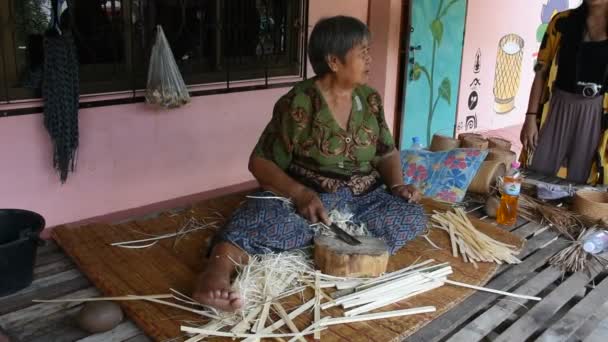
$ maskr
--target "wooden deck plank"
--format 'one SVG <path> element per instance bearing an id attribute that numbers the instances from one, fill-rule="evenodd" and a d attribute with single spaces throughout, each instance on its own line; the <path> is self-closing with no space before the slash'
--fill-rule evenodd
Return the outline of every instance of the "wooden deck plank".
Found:
<path id="1" fill-rule="evenodd" d="M 507 301 L 500 301 L 462 328 L 447 341 L 454 342 L 464 342 L 479 341 L 497 327 L 512 314 L 524 304 L 526 300 L 512 298 Z M 521 286 L 512 292 L 519 294 L 535 296 L 556 280 L 562 275 L 561 271 L 553 267 L 549 267 Z"/>
<path id="2" fill-rule="evenodd" d="M 604 318 L 600 321 L 598 326 L 592 332 L 589 336 L 584 339 L 584 342 L 605 342 L 606 340 L 606 336 L 608 336 L 608 316 L 604 316 Z"/>
<path id="3" fill-rule="evenodd" d="M 569 340 L 569 342 L 573 342 L 582 341 L 593 333 L 595 329 L 599 327 L 603 319 L 608 319 L 608 301 L 598 310 L 591 315 L 585 322 L 575 333 Z"/>
<path id="4" fill-rule="evenodd" d="M 536 236 L 529 239 L 521 253 L 519 255 L 520 260 L 526 258 L 543 247 L 546 248 L 552 244 L 546 245 L 551 241 L 555 239 L 558 235 L 557 233 L 548 230 Z M 511 267 L 520 267 L 520 265 L 514 265 Z M 562 238 L 560 241 L 564 241 Z"/>
<path id="5" fill-rule="evenodd" d="M 0 315 L 15 311 L 25 307 L 30 306 L 33 299 L 50 299 L 76 291 L 84 288 L 90 286 L 89 282 L 79 270 L 73 269 L 47 277 L 35 280 L 28 288 L 11 295 L 2 298 L 2 304 L 0 307 Z"/>
<path id="6" fill-rule="evenodd" d="M 547 247 L 554 242 L 556 242 L 555 238 L 559 235 L 552 231 L 545 231 L 540 234 L 536 236 L 530 237 L 527 241 L 522 251 L 518 256 L 519 260 L 523 260 L 528 257 L 535 252 L 539 250 L 539 248 L 544 246 Z M 511 264 L 505 264 L 500 267 L 496 273 L 495 278 L 499 277 L 502 274 L 512 268 L 521 267 L 517 264 L 509 265 Z"/>
<path id="7" fill-rule="evenodd" d="M 35 264 L 35 268 L 39 267 L 65 259 L 70 259 L 61 251 L 56 251 L 56 252 L 45 254 L 37 254 Z"/>
<path id="8" fill-rule="evenodd" d="M 452 310 L 435 319 L 422 329 L 409 337 L 408 341 L 423 342 L 430 342 L 437 341 L 445 337 L 457 327 L 490 303 L 498 297 L 498 295 L 486 293 L 477 292 Z M 549 258 L 566 246 L 568 242 L 561 240 L 555 242 L 531 255 L 516 267 L 511 267 L 489 282 L 485 287 L 501 290 L 508 290 L 527 277 L 531 271 L 545 264 Z"/>
<path id="9" fill-rule="evenodd" d="M 34 322 L 25 329 L 21 330 L 20 334 L 14 336 L 22 342 L 38 342 L 61 341 L 73 341 L 87 336 L 90 334 L 77 327 L 74 317 L 82 307 L 79 305 L 66 310 L 49 315 L 45 319 Z"/>
<path id="10" fill-rule="evenodd" d="M 140 334 L 123 341 L 124 342 L 150 342 L 153 340 L 149 338 L 149 337 L 142 333 L 140 333 Z"/>
<path id="11" fill-rule="evenodd" d="M 23 309 L 0 316 L 0 324 L 4 329 L 12 334 L 18 334 L 19 330 L 24 329 L 39 321 L 44 321 L 47 316 L 78 306 L 78 305 L 82 304 L 77 302 L 69 302 L 67 303 L 42 303 L 34 304 Z M 92 287 L 65 295 L 59 298 L 79 298 L 94 297 L 99 295 L 99 291 Z"/>
<path id="12" fill-rule="evenodd" d="M 514 230 L 513 231 L 514 234 L 521 238 L 527 238 L 531 236 L 537 231 L 543 227 L 539 224 L 534 222 L 529 222 L 525 224 Z"/>
<path id="13" fill-rule="evenodd" d="M 39 255 L 43 255 L 48 253 L 52 253 L 60 251 L 60 249 L 58 245 L 52 240 L 45 240 L 43 245 L 38 247 L 37 250 L 37 254 Z"/>
<path id="14" fill-rule="evenodd" d="M 585 286 L 590 281 L 599 273 L 597 269 L 590 271 L 590 275 L 583 272 L 575 273 L 562 283 L 539 303 L 516 321 L 495 340 L 495 342 L 524 341 L 539 330 L 543 329 L 545 324 L 553 317 L 558 310 L 577 294 L 579 290 Z"/>
<path id="15" fill-rule="evenodd" d="M 603 306 L 608 300 L 608 278 L 605 278 L 598 286 L 589 293 L 578 303 L 563 317 L 556 323 L 548 329 L 539 337 L 537 341 L 542 342 L 565 341 L 571 337 L 586 321 L 589 317 Z"/>
<path id="16" fill-rule="evenodd" d="M 39 266 L 36 266 L 34 270 L 34 279 L 39 279 L 73 269 L 75 268 L 75 264 L 66 256 L 51 263 L 44 264 Z"/>
<path id="17" fill-rule="evenodd" d="M 141 334 L 141 332 L 135 324 L 130 321 L 123 322 L 113 329 L 107 332 L 91 335 L 84 338 L 78 340 L 78 342 L 96 342 L 119 341 L 124 341 Z"/>

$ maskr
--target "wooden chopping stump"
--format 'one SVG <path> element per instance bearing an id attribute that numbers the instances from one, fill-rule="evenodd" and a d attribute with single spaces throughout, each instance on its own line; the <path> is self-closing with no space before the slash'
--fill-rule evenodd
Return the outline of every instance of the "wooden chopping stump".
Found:
<path id="1" fill-rule="evenodd" d="M 316 267 L 326 274 L 337 276 L 364 277 L 375 277 L 380 275 L 386 271 L 389 257 L 388 248 L 385 242 L 379 239 L 371 237 L 357 237 L 362 243 L 356 246 L 350 245 L 334 237 L 326 236 L 316 236 L 314 242 L 314 256 Z"/>

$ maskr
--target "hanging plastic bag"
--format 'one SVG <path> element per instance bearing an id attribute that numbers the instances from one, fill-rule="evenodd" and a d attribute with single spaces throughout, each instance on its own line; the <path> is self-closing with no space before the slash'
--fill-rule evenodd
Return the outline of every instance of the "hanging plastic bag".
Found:
<path id="1" fill-rule="evenodd" d="M 159 105 L 166 108 L 176 108 L 184 105 L 190 102 L 190 96 L 187 89 L 175 60 L 168 42 L 161 26 L 157 26 L 156 40 L 151 53 L 148 74 L 147 86 L 145 98 L 147 103 Z"/>

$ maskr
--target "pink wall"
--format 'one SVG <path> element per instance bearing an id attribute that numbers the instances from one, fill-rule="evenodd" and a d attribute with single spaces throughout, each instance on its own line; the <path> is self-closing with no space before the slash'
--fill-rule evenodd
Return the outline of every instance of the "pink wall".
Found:
<path id="1" fill-rule="evenodd" d="M 61 185 L 51 167 L 51 148 L 48 136 L 44 130 L 41 115 L 4 118 L 0 127 L 0 153 L 3 157 L 3 166 L 0 170 L 1 192 L 0 207 L 16 207 L 34 210 L 46 217 L 49 226 L 70 222 L 206 191 L 212 189 L 253 180 L 247 169 L 247 159 L 259 134 L 270 117 L 274 102 L 286 89 L 271 90 L 192 98 L 192 103 L 181 109 L 166 111 L 152 110 L 144 104 L 139 104 L 83 109 L 80 113 L 81 145 L 79 150 L 77 172 L 71 175 L 65 185 Z"/>
<path id="2" fill-rule="evenodd" d="M 533 68 L 540 43 L 537 38 L 537 31 L 542 24 L 541 13 L 546 5 L 552 14 L 557 6 L 559 12 L 569 7 L 578 6 L 582 0 L 468 0 L 468 10 L 467 17 L 457 118 L 457 133 L 469 131 L 483 131 L 511 126 L 523 123 L 528 101 L 530 89 L 534 76 Z M 495 85 L 499 39 L 508 34 L 515 34 L 524 39 L 523 54 L 520 70 L 507 69 L 513 77 L 517 72 L 520 76 L 520 81 L 515 93 L 514 108 L 506 113 L 496 113 L 495 107 L 494 83 Z M 469 95 L 475 90 L 480 97 L 477 106 L 472 109 L 469 108 Z M 475 72 L 474 67 L 477 51 L 481 52 L 480 65 L 480 70 Z M 470 85 L 476 78 L 480 80 L 480 85 Z M 476 125 L 472 124 L 476 116 Z"/>
<path id="3" fill-rule="evenodd" d="M 51 166 L 51 146 L 40 115 L 27 115 L 0 119 L 0 155 L 2 159 L 0 170 L 0 207 L 24 208 L 40 212 L 47 220 L 47 227 L 78 221 L 200 193 L 254 180 L 246 168 L 249 154 L 261 131 L 269 119 L 274 103 L 288 88 L 197 97 L 185 108 L 168 111 L 152 110 L 144 104 L 137 104 L 83 109 L 80 113 L 80 127 L 81 135 L 77 172 L 72 174 L 65 185 L 61 185 Z M 368 0 L 344 1 L 312 0 L 310 6 L 310 25 L 321 17 L 340 14 L 351 15 L 366 20 L 368 13 Z M 386 97 L 394 96 L 395 89 L 387 89 L 385 75 L 374 75 L 374 84 L 385 85 L 383 90 Z M 394 118 L 387 112 L 388 119 L 393 123 Z M 378 45 L 390 44 L 386 41 Z"/>
<path id="4" fill-rule="evenodd" d="M 367 23 L 369 0 L 348 0 L 346 1 L 342 0 L 338 1 L 334 0 L 310 0 L 309 5 L 309 33 L 311 32 L 314 25 L 318 20 L 328 16 L 339 15 L 346 15 L 355 17 Z M 313 77 L 314 73 L 310 64 L 308 67 L 308 75 Z"/>
<path id="5" fill-rule="evenodd" d="M 384 102 L 385 114 L 388 126 L 393 130 L 396 118 L 401 117 L 395 113 L 395 109 L 397 94 L 396 94 L 398 78 L 399 55 L 401 24 L 401 17 L 403 2 L 402 0 L 370 0 L 369 21 L 369 27 L 372 33 L 371 52 L 373 62 L 369 84 L 380 92 L 383 97 Z"/>

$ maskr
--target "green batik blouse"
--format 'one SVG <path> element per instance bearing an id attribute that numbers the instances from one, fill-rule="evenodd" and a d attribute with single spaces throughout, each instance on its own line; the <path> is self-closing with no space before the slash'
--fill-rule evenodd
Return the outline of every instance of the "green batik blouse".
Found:
<path id="1" fill-rule="evenodd" d="M 299 83 L 278 100 L 274 108 L 272 118 L 263 132 L 254 150 L 256 156 L 272 161 L 283 170 L 308 185 L 314 185 L 318 190 L 334 192 L 341 186 L 347 185 L 357 194 L 364 192 L 377 182 L 379 175 L 374 167 L 379 158 L 392 151 L 395 147 L 393 139 L 385 120 L 381 98 L 377 91 L 365 85 L 357 87 L 352 93 L 352 108 L 347 130 L 343 129 L 334 118 L 313 77 Z"/>

